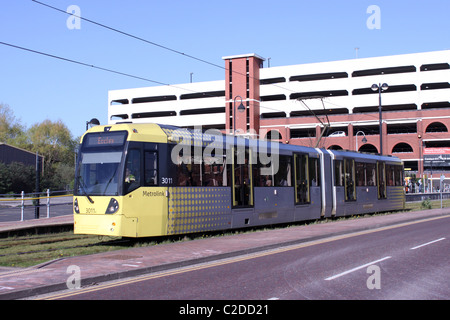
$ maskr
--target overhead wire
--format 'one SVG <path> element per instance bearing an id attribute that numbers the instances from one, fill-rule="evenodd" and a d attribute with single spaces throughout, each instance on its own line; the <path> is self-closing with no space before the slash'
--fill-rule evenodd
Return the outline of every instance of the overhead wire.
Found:
<path id="1" fill-rule="evenodd" d="M 184 56 L 219 68 L 225 69 L 224 67 L 214 63 L 196 57 L 182 52 L 154 42 L 145 39 L 112 27 L 106 25 L 77 15 L 47 4 L 36 0 L 31 0 L 34 2 L 52 9 L 88 22 L 107 29 L 135 39 L 161 48 Z"/>
<path id="2" fill-rule="evenodd" d="M 163 49 L 183 56 L 218 68 L 225 70 L 227 69 L 224 66 L 205 60 L 169 47 L 143 38 L 132 34 L 104 24 L 95 21 L 81 16 L 74 13 L 71 13 L 61 9 L 37 0 L 31 0 L 35 3 L 49 8 L 65 14 L 69 15 L 98 26 L 123 35 Z M 252 79 L 256 79 L 252 76 L 232 69 L 232 73 L 238 74 L 244 76 L 248 76 Z M 287 88 L 279 85 L 273 84 L 268 84 L 294 93 L 297 92 Z M 277 109 L 273 109 L 271 110 L 282 111 Z M 263 108 L 272 109 L 266 107 L 262 106 Z"/>
<path id="3" fill-rule="evenodd" d="M 82 20 L 98 26 L 123 35 L 134 39 L 186 57 L 224 70 L 227 70 L 224 66 L 208 61 L 161 44 L 157 43 L 118 29 L 66 11 L 58 8 L 37 0 L 32 0 L 33 2 L 65 14 L 78 18 Z M 117 71 L 110 69 L 87 64 L 82 62 L 53 55 L 9 44 L 2 42 L 0 42 L 2 44 L 28 51 L 82 65 L 92 67 L 97 69 L 146 81 L 161 85 L 177 88 L 196 93 L 201 93 L 205 96 L 211 96 L 206 93 L 179 87 L 153 80 Z M 303 104 L 308 111 L 325 127 L 327 127 L 308 105 L 306 103 L 303 99 L 296 99 Z M 277 84 L 267 84 L 290 92 L 297 93 L 295 91 Z M 232 73 L 234 73 L 252 78 L 254 77 L 232 69 Z M 268 107 L 261 104 L 259 107 L 277 111 L 283 111 L 278 109 Z M 325 108 L 323 97 L 319 97 L 322 103 L 324 110 Z M 329 128 L 331 125 L 327 114 L 326 116 Z M 329 104 L 342 107 L 334 103 L 327 101 Z M 219 98 L 216 96 L 212 96 L 210 97 Z"/>
<path id="4" fill-rule="evenodd" d="M 47 53 L 40 51 L 27 48 L 9 43 L 4 42 L 0 41 L 0 44 L 3 45 L 26 51 L 60 60 L 93 68 L 129 77 L 157 84 L 169 86 L 169 84 L 164 83 L 154 80 L 148 79 L 143 77 L 132 75 L 127 73 L 121 72 L 106 68 L 97 66 L 83 62 L 63 57 Z"/>

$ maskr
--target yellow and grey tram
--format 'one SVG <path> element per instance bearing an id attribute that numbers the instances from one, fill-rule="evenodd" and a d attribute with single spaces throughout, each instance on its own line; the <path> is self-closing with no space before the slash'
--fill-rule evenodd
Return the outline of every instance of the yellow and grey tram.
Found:
<path id="1" fill-rule="evenodd" d="M 400 210 L 404 208 L 403 167 L 401 160 L 395 157 L 311 148 L 225 135 L 211 130 L 204 132 L 154 124 L 124 123 L 93 127 L 82 136 L 77 158 L 73 204 L 75 233 L 130 237 L 147 237 L 231 229 L 384 211 Z"/>

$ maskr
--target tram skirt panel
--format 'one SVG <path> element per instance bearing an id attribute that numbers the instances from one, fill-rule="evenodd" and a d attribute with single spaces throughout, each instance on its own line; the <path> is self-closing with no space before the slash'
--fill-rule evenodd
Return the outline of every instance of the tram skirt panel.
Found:
<path id="1" fill-rule="evenodd" d="M 228 229 L 231 228 L 231 189 L 224 187 L 169 187 L 168 219 L 167 234 L 171 235 Z"/>

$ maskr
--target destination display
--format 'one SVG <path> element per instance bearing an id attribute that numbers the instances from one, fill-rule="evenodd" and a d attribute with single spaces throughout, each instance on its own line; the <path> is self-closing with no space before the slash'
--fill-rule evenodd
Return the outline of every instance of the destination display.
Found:
<path id="1" fill-rule="evenodd" d="M 87 135 L 87 139 L 85 139 L 85 146 L 88 147 L 115 146 L 119 146 L 124 145 L 127 136 L 127 132 L 109 132 L 105 133 L 92 133 Z"/>

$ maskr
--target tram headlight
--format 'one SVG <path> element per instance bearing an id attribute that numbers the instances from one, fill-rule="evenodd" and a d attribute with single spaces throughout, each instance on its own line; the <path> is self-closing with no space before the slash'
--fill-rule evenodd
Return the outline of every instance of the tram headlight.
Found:
<path id="1" fill-rule="evenodd" d="M 119 204 L 117 200 L 113 198 L 112 197 L 108 205 L 107 209 L 105 213 L 108 214 L 112 214 L 118 211 L 119 207 Z"/>
<path id="2" fill-rule="evenodd" d="M 79 214 L 80 213 L 79 208 L 78 202 L 77 198 L 75 198 L 74 205 L 73 205 L 75 213 Z"/>

